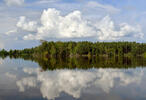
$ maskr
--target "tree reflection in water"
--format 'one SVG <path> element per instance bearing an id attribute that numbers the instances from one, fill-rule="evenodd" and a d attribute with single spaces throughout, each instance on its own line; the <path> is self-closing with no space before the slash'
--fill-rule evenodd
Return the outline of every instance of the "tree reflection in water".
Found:
<path id="1" fill-rule="evenodd" d="M 146 65 L 146 59 L 145 59 L 141 57 L 136 57 L 138 58 L 132 57 L 114 57 L 110 58 L 106 57 L 94 57 L 90 58 L 86 57 L 82 57 L 66 58 L 41 58 L 25 57 L 20 57 L 18 58 L 22 58 L 26 60 L 31 60 L 36 62 L 40 65 L 43 70 L 47 70 L 62 69 L 66 68 L 67 69 L 81 69 L 98 68 L 134 68 L 138 66 L 143 67 L 145 67 Z M 16 59 L 19 57 L 15 57 Z"/>
<path id="2" fill-rule="evenodd" d="M 37 62 L 43 70 L 47 70 L 62 69 L 66 68 L 67 69 L 82 69 L 99 68 L 136 68 L 137 66 L 144 67 L 146 66 L 146 58 L 140 57 L 125 57 L 121 56 L 111 57 L 103 57 L 105 56 L 99 57 L 75 57 L 69 58 L 71 57 L 61 58 L 45 58 L 37 57 L 35 58 L 31 56 L 26 55 L 28 56 L 23 55 L 25 56 L 10 56 L 11 59 L 16 59 L 20 58 L 25 60 L 29 60 Z M 3 59 L 5 58 L 4 56 Z"/>
<path id="3" fill-rule="evenodd" d="M 135 88 L 133 89 L 143 89 L 143 86 L 142 88 L 140 87 L 143 81 L 144 84 L 146 82 L 142 79 L 144 79 L 146 70 L 141 68 L 146 66 L 146 59 L 142 58 L 122 57 L 115 57 L 111 58 L 103 57 L 87 58 L 89 57 L 71 58 L 36 58 L 38 59 L 31 57 L 25 56 L 27 57 L 15 57 L 16 59 L 18 58 L 22 58 L 26 60 L 31 60 L 37 62 L 40 66 L 40 68 L 32 67 L 26 67 L 22 68 L 23 74 L 27 74 L 19 78 L 15 77 L 16 79 L 16 84 L 19 89 L 20 92 L 25 92 L 31 88 L 39 89 L 40 93 L 42 94 L 43 98 L 47 98 L 48 100 L 53 99 L 59 98 L 62 93 L 64 93 L 76 99 L 83 98 L 82 96 L 85 94 L 91 94 L 100 95 L 100 94 L 104 95 L 108 94 L 109 95 L 114 91 L 119 92 L 122 100 L 122 95 L 127 96 L 127 98 L 136 97 L 132 91 L 134 90 L 129 86 L 134 86 Z M 7 76 L 12 78 L 12 75 L 14 78 L 14 75 L 7 73 L 6 74 Z M 139 96 L 141 94 L 137 92 L 136 92 Z M 121 91 L 121 89 L 122 88 L 125 90 Z M 89 91 L 93 93 L 88 93 Z M 136 67 L 141 67 L 139 68 Z M 94 92 L 93 90 L 94 87 Z"/>

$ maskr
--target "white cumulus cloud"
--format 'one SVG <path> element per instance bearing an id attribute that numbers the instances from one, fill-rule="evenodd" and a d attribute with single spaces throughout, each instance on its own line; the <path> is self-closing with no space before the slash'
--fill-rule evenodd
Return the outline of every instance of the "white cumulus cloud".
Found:
<path id="1" fill-rule="evenodd" d="M 100 30 L 98 34 L 98 38 L 101 40 L 115 40 L 119 39 L 123 37 L 132 37 L 143 38 L 143 34 L 140 26 L 139 25 L 135 26 L 132 26 L 126 23 L 122 23 L 118 25 L 115 25 L 114 21 L 112 20 L 111 19 L 109 16 L 104 17 L 101 21 L 100 20 L 97 24 L 96 22 L 96 28 Z"/>
<path id="2" fill-rule="evenodd" d="M 35 31 L 37 27 L 37 22 L 35 21 L 28 21 L 28 23 L 25 16 L 21 16 L 19 19 L 19 21 L 17 23 L 17 27 L 27 31 Z"/>
<path id="3" fill-rule="evenodd" d="M 92 21 L 84 19 L 84 17 L 81 12 L 77 10 L 70 13 L 66 15 L 62 16 L 60 12 L 60 11 L 57 10 L 53 8 L 49 8 L 49 9 L 43 11 L 42 16 L 41 14 L 40 22 L 34 21 L 30 21 L 26 20 L 26 17 L 20 17 L 20 19 L 17 24 L 17 27 L 25 31 L 29 31 L 34 33 L 30 33 L 24 36 L 23 37 L 24 40 L 36 40 L 45 39 L 56 38 L 54 39 L 62 38 L 62 39 L 66 38 L 70 39 L 75 38 L 92 38 L 96 40 L 118 40 L 126 37 L 127 38 L 143 38 L 143 34 L 144 35 L 140 26 L 138 25 L 129 25 L 128 23 L 124 23 L 116 24 L 115 23 L 110 17 L 111 16 L 106 16 L 104 17 L 100 20 Z M 39 25 L 37 24 L 40 23 Z"/>
<path id="4" fill-rule="evenodd" d="M 24 4 L 24 0 L 5 0 L 3 1 L 7 4 L 5 5 L 12 6 L 19 6 L 23 4 Z"/>
<path id="5" fill-rule="evenodd" d="M 55 9 L 47 9 L 49 10 L 44 10 L 41 17 L 40 22 L 41 20 L 41 25 L 42 26 L 38 27 L 38 31 L 37 34 L 34 35 L 30 34 L 26 36 L 24 36 L 24 39 L 36 39 L 53 38 L 74 38 L 87 37 L 94 36 L 92 35 L 96 33 L 96 31 L 89 25 L 88 21 L 84 20 L 83 19 L 80 11 L 75 11 L 65 16 L 61 16 L 59 11 Z"/>

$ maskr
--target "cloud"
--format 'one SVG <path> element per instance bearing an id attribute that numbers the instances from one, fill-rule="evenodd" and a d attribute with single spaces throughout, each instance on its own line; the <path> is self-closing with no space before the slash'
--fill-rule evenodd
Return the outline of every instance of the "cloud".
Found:
<path id="1" fill-rule="evenodd" d="M 120 12 L 120 9 L 114 7 L 110 5 L 106 5 L 108 4 L 104 5 L 94 1 L 90 1 L 87 3 L 87 7 L 92 8 L 100 8 L 106 10 L 108 12 L 113 13 Z"/>
<path id="2" fill-rule="evenodd" d="M 93 36 L 93 32 L 94 34 L 95 32 L 92 28 L 94 27 L 91 27 L 87 24 L 89 24 L 88 21 L 83 20 L 81 14 L 81 12 L 79 11 L 75 11 L 65 16 L 61 16 L 59 11 L 55 9 L 47 9 L 49 10 L 44 10 L 41 16 L 40 22 L 41 20 L 41 25 L 42 26 L 38 27 L 38 31 L 37 34 L 33 35 L 31 34 L 24 36 L 24 39 L 38 39 L 36 40 L 47 38 L 73 38 L 88 37 Z M 90 34 L 91 32 L 92 34 Z"/>
<path id="3" fill-rule="evenodd" d="M 24 29 L 22 30 L 31 31 L 29 32 L 33 31 L 32 32 L 35 31 L 36 31 L 37 26 L 37 22 L 33 21 L 29 21 L 28 23 L 25 16 L 21 16 L 19 19 L 19 21 L 18 21 L 16 26 L 19 28 Z"/>
<path id="4" fill-rule="evenodd" d="M 110 40 L 119 40 L 123 38 L 143 38 L 143 34 L 144 35 L 141 29 L 140 25 L 137 25 L 133 26 L 126 23 L 115 24 L 115 22 L 109 17 L 111 16 L 106 16 L 102 18 L 101 19 L 101 20 L 92 21 L 84 19 L 84 18 L 81 12 L 77 10 L 70 13 L 64 16 L 61 15 L 60 11 L 57 10 L 53 8 L 49 8 L 48 10 L 44 10 L 41 16 L 40 21 L 41 22 L 34 21 L 30 21 L 26 20 L 26 17 L 20 17 L 20 19 L 17 24 L 17 27 L 23 30 L 24 31 L 28 31 L 33 32 L 28 34 L 23 37 L 24 40 L 35 40 L 46 39 L 46 40 L 51 38 L 58 39 L 63 39 L 68 38 L 66 39 L 81 38 L 92 38 L 96 40 L 103 40 L 101 41 Z M 40 23 L 39 25 L 37 24 Z"/>
<path id="5" fill-rule="evenodd" d="M 5 0 L 3 1 L 7 4 L 5 5 L 12 6 L 19 6 L 24 4 L 24 0 Z"/>
<path id="6" fill-rule="evenodd" d="M 98 38 L 101 40 L 115 40 L 119 39 L 123 37 L 130 37 L 143 38 L 143 34 L 140 26 L 139 25 L 135 26 L 132 26 L 126 23 L 120 23 L 119 25 L 115 25 L 114 21 L 112 20 L 111 19 L 109 16 L 107 16 L 102 19 L 102 20 L 97 23 L 96 24 L 96 28 L 100 30 L 98 33 Z"/>
<path id="7" fill-rule="evenodd" d="M 18 32 L 17 31 L 17 29 L 12 29 L 14 30 L 11 30 L 5 33 L 6 35 L 10 35 L 10 34 Z"/>
<path id="8" fill-rule="evenodd" d="M 55 2 L 60 0 L 37 0 L 37 2 L 35 3 L 39 4 L 43 4 Z"/>
<path id="9" fill-rule="evenodd" d="M 80 98 L 80 97 L 83 92 L 91 87 L 93 87 L 101 92 L 109 93 L 112 88 L 120 86 L 126 87 L 128 85 L 133 83 L 135 84 L 139 84 L 141 81 L 143 75 L 143 71 L 142 70 L 138 71 L 135 71 L 131 69 L 125 70 L 127 71 L 123 71 L 120 69 L 101 69 L 83 70 L 59 70 L 51 71 L 39 72 L 39 70 L 34 68 L 30 69 L 32 70 L 30 71 L 25 68 L 24 72 L 29 74 L 31 76 L 29 77 L 25 77 L 20 80 L 19 80 L 16 82 L 18 87 L 21 92 L 23 92 L 27 89 L 26 88 L 34 87 L 38 87 L 39 84 L 41 86 L 39 86 L 43 97 L 48 99 L 49 100 L 56 99 L 54 98 L 59 97 L 62 92 L 63 92 L 74 97 L 75 98 Z M 118 81 L 116 80 L 117 78 L 118 80 Z"/>

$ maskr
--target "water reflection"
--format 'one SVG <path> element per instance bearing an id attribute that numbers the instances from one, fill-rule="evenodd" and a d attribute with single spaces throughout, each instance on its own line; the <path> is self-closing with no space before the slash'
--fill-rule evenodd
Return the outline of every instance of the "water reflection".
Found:
<path id="1" fill-rule="evenodd" d="M 16 59 L 21 58 L 21 59 L 33 61 L 39 64 L 39 65 L 43 70 L 47 70 L 64 69 L 64 68 L 71 69 L 76 69 L 74 68 L 82 69 L 99 68 L 136 68 L 137 66 L 144 67 L 146 66 L 146 58 L 140 57 L 124 57 L 120 56 L 114 57 L 107 58 L 109 57 L 91 57 L 93 58 L 87 57 L 79 57 L 75 58 L 77 57 L 69 58 L 40 58 L 42 57 L 37 58 L 37 57 L 35 58 L 27 56 L 22 56 L 18 57 L 20 56 L 12 57 L 14 56 L 10 57 L 11 59 L 15 58 Z"/>
<path id="2" fill-rule="evenodd" d="M 72 70 L 66 69 L 50 71 L 40 72 L 41 71 L 37 68 L 24 68 L 23 71 L 28 74 L 29 74 L 29 77 L 24 77 L 16 82 L 17 86 L 19 87 L 19 91 L 23 92 L 27 89 L 31 87 L 37 87 L 37 85 L 40 85 L 40 90 L 42 94 L 43 97 L 49 99 L 47 100 L 54 99 L 60 96 L 61 93 L 65 93 L 77 99 L 81 97 L 81 95 L 89 89 L 93 87 L 96 88 L 96 92 L 99 93 L 110 93 L 111 89 L 115 87 L 126 87 L 131 84 L 133 83 L 138 85 L 139 84 L 141 83 L 142 78 L 144 74 L 143 70 L 139 69 L 140 70 L 127 69 L 129 70 L 111 69 L 99 69 L 79 70 Z"/>
<path id="3" fill-rule="evenodd" d="M 8 72 L 6 72 L 5 75 L 10 78 L 12 79 L 16 79 L 16 75 Z"/>
<path id="4" fill-rule="evenodd" d="M 3 59 L 0 58 L 0 64 L 3 64 Z"/>
<path id="5" fill-rule="evenodd" d="M 20 59 L 11 59 L 7 58 L 2 60 L 2 64 L 0 64 L 0 78 L 0 90 L 4 91 L 0 93 L 0 100 L 12 100 L 15 96 L 15 100 L 44 100 L 48 99 L 48 100 L 52 99 L 59 100 L 97 100 L 145 100 L 146 98 L 145 93 L 146 95 L 146 86 L 145 88 L 146 80 L 146 76 L 145 59 L 137 58 L 128 58 L 127 59 L 119 58 L 123 60 L 116 60 L 113 58 L 101 58 L 91 59 L 87 58 L 67 59 L 46 59 L 34 60 L 34 62 L 24 60 Z M 39 66 L 35 63 L 36 62 L 42 66 Z M 102 59 L 104 61 L 99 61 Z"/>

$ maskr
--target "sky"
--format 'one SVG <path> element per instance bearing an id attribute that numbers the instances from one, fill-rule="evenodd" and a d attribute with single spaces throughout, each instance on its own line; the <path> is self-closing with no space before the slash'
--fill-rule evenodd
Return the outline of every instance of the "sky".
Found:
<path id="1" fill-rule="evenodd" d="M 146 0 L 0 0 L 0 49 L 19 49 L 28 48 L 36 46 L 40 44 L 39 40 L 56 41 L 93 41 L 91 42 L 100 41 L 110 42 L 113 41 L 127 41 L 146 42 L 145 37 L 146 39 L 146 22 L 145 18 L 146 18 Z"/>

